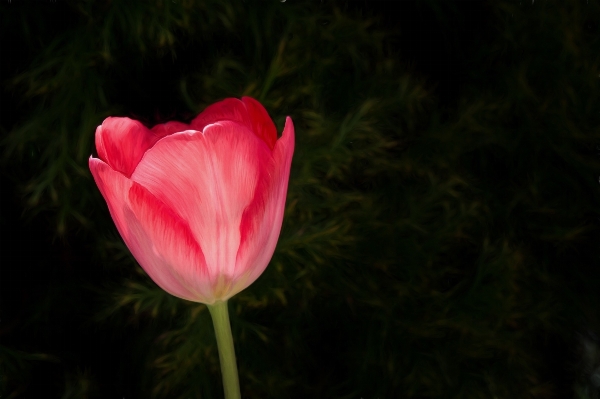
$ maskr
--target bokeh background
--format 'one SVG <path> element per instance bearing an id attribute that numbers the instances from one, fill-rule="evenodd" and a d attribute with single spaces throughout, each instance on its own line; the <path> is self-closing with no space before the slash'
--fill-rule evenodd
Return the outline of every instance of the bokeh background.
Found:
<path id="1" fill-rule="evenodd" d="M 170 120 L 188 121 L 208 105 L 227 97 L 253 96 L 264 104 L 281 132 L 285 116 L 293 117 L 297 137 L 283 229 L 273 260 L 257 282 L 229 301 L 243 397 L 332 399 L 443 398 L 598 398 L 600 374 L 600 8 L 597 1 L 406 1 L 96 0 L 56 2 L 23 2 L 15 0 L 0 3 L 1 134 L 0 398 L 204 399 L 223 398 L 218 358 L 211 321 L 206 307 L 166 295 L 143 273 L 120 239 L 88 168 L 96 127 L 108 116 L 130 116 L 150 126 Z"/>

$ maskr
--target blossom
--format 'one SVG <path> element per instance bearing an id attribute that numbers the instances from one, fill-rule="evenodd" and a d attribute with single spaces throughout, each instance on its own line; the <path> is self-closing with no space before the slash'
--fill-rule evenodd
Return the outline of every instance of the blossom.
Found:
<path id="1" fill-rule="evenodd" d="M 262 105 L 251 97 L 229 98 L 209 106 L 188 125 L 180 122 L 168 122 L 149 129 L 137 121 L 122 117 L 109 117 L 97 128 L 95 138 L 98 158 L 90 157 L 89 166 L 96 183 L 104 198 L 119 233 L 137 261 L 155 283 L 170 294 L 187 300 L 209 304 L 228 299 L 253 283 L 265 270 L 274 252 L 281 229 L 294 146 L 294 128 L 291 118 L 287 117 L 282 136 L 278 139 L 275 125 Z"/>

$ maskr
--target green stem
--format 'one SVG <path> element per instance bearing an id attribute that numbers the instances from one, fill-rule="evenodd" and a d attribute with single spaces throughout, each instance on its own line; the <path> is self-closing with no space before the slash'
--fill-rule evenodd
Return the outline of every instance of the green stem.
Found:
<path id="1" fill-rule="evenodd" d="M 225 399 L 241 399 L 235 353 L 228 312 L 227 301 L 218 301 L 211 305 L 207 305 L 212 318 L 217 342 L 221 368 Z"/>

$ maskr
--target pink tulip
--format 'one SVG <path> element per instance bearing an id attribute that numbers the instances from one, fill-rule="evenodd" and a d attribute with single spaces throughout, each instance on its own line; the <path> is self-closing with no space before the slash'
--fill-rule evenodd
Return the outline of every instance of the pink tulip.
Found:
<path id="1" fill-rule="evenodd" d="M 211 105 L 188 125 L 180 122 L 170 122 L 148 129 L 139 122 L 128 118 L 109 117 L 97 128 L 95 138 L 98 158 L 89 157 L 89 166 L 119 232 L 135 258 L 156 284 L 172 295 L 192 301 L 210 304 L 228 299 L 250 285 L 263 273 L 273 254 L 281 229 L 294 144 L 294 128 L 291 118 L 287 117 L 282 137 L 278 139 L 276 128 L 263 106 L 253 98 L 245 97 L 241 100 L 230 98 Z"/>

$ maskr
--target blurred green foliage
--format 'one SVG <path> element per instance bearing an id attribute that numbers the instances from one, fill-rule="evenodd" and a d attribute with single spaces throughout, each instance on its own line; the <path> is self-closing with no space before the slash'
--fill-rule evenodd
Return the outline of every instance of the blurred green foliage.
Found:
<path id="1" fill-rule="evenodd" d="M 29 218 L 51 214 L 57 236 L 68 242 L 82 235 L 90 244 L 85 267 L 104 270 L 103 279 L 75 283 L 78 295 L 94 296 L 93 306 L 77 315 L 83 327 L 130 336 L 126 353 L 112 364 L 83 368 L 74 361 L 65 363 L 63 398 L 109 397 L 106 381 L 133 367 L 135 379 L 112 384 L 136 398 L 222 398 L 218 358 L 210 317 L 204 305 L 182 301 L 163 292 L 143 274 L 120 239 L 87 167 L 96 127 L 109 115 L 135 117 L 150 125 L 172 119 L 188 119 L 219 99 L 247 95 L 261 100 L 281 131 L 286 114 L 293 117 L 297 138 L 283 231 L 271 264 L 257 282 L 229 302 L 244 398 L 560 398 L 567 394 L 556 379 L 575 380 L 576 371 L 553 365 L 552 340 L 574 343 L 574 331 L 586 325 L 599 331 L 600 201 L 599 27 L 600 9 L 596 2 L 518 4 L 507 0 L 485 3 L 489 26 L 473 41 L 467 70 L 455 102 L 442 102 L 434 84 L 405 59 L 400 39 L 411 34 L 339 3 L 138 0 L 68 2 L 62 26 L 50 28 L 38 12 L 3 4 L 3 30 L 21 32 L 29 63 L 4 82 L 6 90 L 20 102 L 13 121 L 2 125 L 3 162 Z M 15 397 L 32 390 L 19 371 L 27 369 L 17 350 L 1 347 L 3 371 L 2 387 Z M 437 15 L 443 28 L 449 17 L 470 18 L 456 3 L 417 2 Z M 63 297 L 56 304 L 72 310 L 69 299 Z M 566 388 L 581 391 L 584 380 Z"/>

